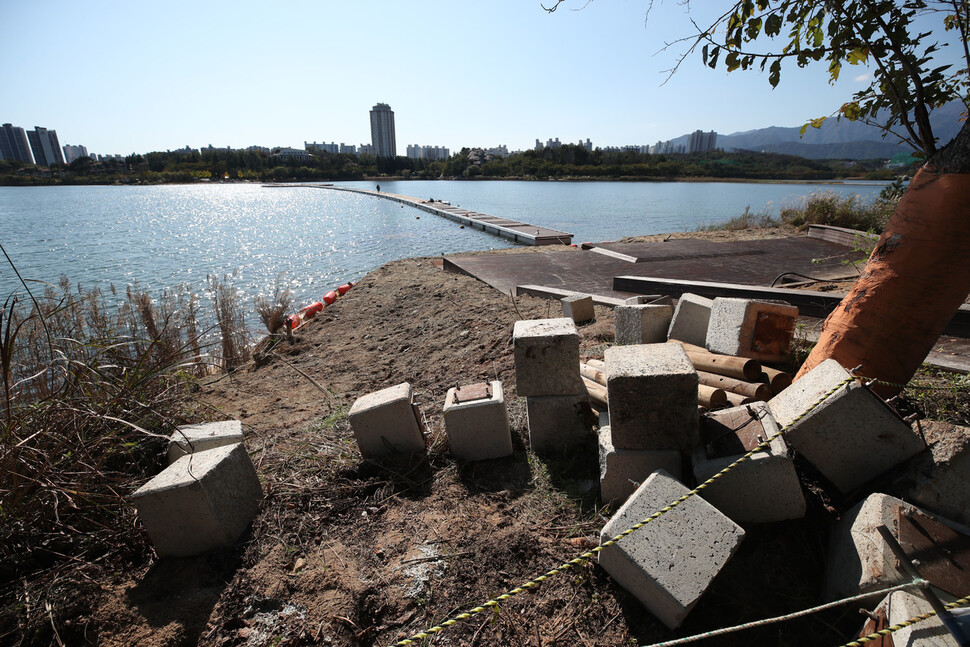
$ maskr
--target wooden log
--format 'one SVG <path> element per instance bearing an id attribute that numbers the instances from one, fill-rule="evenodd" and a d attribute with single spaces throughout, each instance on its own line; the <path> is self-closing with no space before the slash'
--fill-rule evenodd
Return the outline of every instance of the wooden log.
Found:
<path id="1" fill-rule="evenodd" d="M 592 367 L 600 370 L 605 371 L 605 361 L 597 359 L 588 359 L 585 363 Z"/>
<path id="2" fill-rule="evenodd" d="M 698 370 L 697 372 L 700 384 L 711 387 L 718 388 L 744 396 L 754 398 L 761 401 L 767 401 L 773 394 L 772 388 L 768 384 L 747 382 L 733 378 L 704 371 Z"/>
<path id="3" fill-rule="evenodd" d="M 709 408 L 722 408 L 726 406 L 729 398 L 723 389 L 713 387 L 702 384 L 698 386 L 698 405 Z"/>
<path id="4" fill-rule="evenodd" d="M 792 384 L 792 377 L 789 373 L 769 367 L 762 366 L 762 380 L 767 380 L 774 394 L 777 394 Z"/>
<path id="5" fill-rule="evenodd" d="M 594 404 L 598 405 L 602 408 L 608 407 L 608 396 L 606 387 L 588 378 L 584 377 L 582 379 L 590 398 Z"/>
<path id="6" fill-rule="evenodd" d="M 754 359 L 717 354 L 704 350 L 692 350 L 700 347 L 670 339 L 669 343 L 677 343 L 683 346 L 692 364 L 696 369 L 751 382 L 757 381 L 761 377 L 762 368 L 760 362 Z"/>
<path id="7" fill-rule="evenodd" d="M 605 371 L 594 367 L 586 363 L 580 363 L 580 372 L 583 377 L 594 381 L 604 386 L 607 384 Z"/>
<path id="8" fill-rule="evenodd" d="M 742 405 L 751 403 L 757 401 L 753 398 L 729 392 L 725 392 L 729 405 L 732 407 L 742 406 Z"/>

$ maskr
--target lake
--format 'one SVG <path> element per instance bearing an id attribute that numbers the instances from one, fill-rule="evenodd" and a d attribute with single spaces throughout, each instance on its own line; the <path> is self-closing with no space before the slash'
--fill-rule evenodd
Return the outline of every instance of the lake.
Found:
<path id="1" fill-rule="evenodd" d="M 236 274 L 235 283 L 249 311 L 255 296 L 271 294 L 278 277 L 294 291 L 298 305 L 316 300 L 338 284 L 357 279 L 389 260 L 509 247 L 508 241 L 402 205 L 375 197 L 308 187 L 267 188 L 256 184 L 199 184 L 195 185 L 0 187 L 0 241 L 21 274 L 28 280 L 56 282 L 62 274 L 86 288 L 115 286 L 121 290 L 134 283 L 155 293 L 186 283 L 204 293 L 207 275 Z M 745 210 L 777 212 L 819 188 L 845 194 L 877 195 L 882 185 L 858 184 L 837 185 L 681 182 L 633 182 L 408 181 L 380 183 L 382 191 L 442 200 L 473 210 L 574 233 L 574 242 L 611 240 L 630 235 L 689 231 L 706 224 L 723 222 Z M 0 267 L 0 299 L 22 287 L 5 259 Z M 376 182 L 345 182 L 341 186 L 373 189 Z"/>

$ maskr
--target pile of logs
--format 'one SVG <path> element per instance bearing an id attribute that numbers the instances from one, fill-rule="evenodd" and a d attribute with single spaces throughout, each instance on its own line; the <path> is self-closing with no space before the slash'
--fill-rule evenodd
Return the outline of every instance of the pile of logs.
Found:
<path id="1" fill-rule="evenodd" d="M 791 375 L 780 370 L 764 366 L 757 360 L 713 353 L 702 347 L 670 339 L 669 343 L 677 343 L 683 346 L 698 375 L 698 406 L 705 409 L 718 409 L 737 406 L 757 401 L 766 401 L 793 383 Z M 587 390 L 594 405 L 605 408 L 608 402 L 607 381 L 604 361 L 595 359 L 589 359 L 580 363 L 580 371 Z"/>

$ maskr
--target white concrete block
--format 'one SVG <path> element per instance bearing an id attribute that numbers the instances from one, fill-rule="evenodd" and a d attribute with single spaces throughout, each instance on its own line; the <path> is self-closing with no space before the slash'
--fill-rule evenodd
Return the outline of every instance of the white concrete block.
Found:
<path id="1" fill-rule="evenodd" d="M 452 454 L 457 458 L 464 461 L 482 460 L 512 455 L 513 451 L 508 414 L 501 381 L 490 381 L 490 397 L 466 399 L 462 393 L 463 389 L 467 394 L 471 390 L 467 387 L 452 388 L 448 390 L 443 410 L 443 416 Z"/>
<path id="2" fill-rule="evenodd" d="M 516 378 L 516 389 L 519 396 L 575 395 L 584 391 L 579 371 L 579 336 L 574 322 L 567 318 L 515 321 L 513 335 Z"/>
<path id="3" fill-rule="evenodd" d="M 527 398 L 529 437 L 531 449 L 538 454 L 547 454 L 565 452 L 585 443 L 592 438 L 592 424 L 596 417 L 590 408 L 588 394 L 582 394 L 559 396 L 531 396 Z"/>
<path id="4" fill-rule="evenodd" d="M 425 443 L 410 384 L 406 382 L 362 396 L 355 401 L 349 413 L 349 420 L 361 453 L 365 459 L 379 458 L 394 453 L 425 453 Z"/>
<path id="5" fill-rule="evenodd" d="M 665 342 L 673 311 L 673 307 L 666 305 L 628 305 L 614 307 L 615 327 L 615 340 L 618 345 L 661 343 Z"/>
<path id="6" fill-rule="evenodd" d="M 736 551 L 744 535 L 744 530 L 698 496 L 692 496 L 683 503 L 599 553 L 599 563 L 615 581 L 632 594 L 654 615 L 670 629 L 678 627 L 706 590 L 714 578 Z M 688 488 L 663 471 L 655 471 L 633 494 L 604 527 L 601 533 L 601 544 L 671 503 L 688 492 Z"/>
<path id="7" fill-rule="evenodd" d="M 601 500 L 605 503 L 622 503 L 655 471 L 661 469 L 680 481 L 682 472 L 682 460 L 680 450 L 631 450 L 617 449 L 613 446 L 611 438 L 611 427 L 602 425 L 598 433 L 599 447 L 600 482 Z"/>
<path id="8" fill-rule="evenodd" d="M 956 647 L 957 643 L 937 615 L 900 629 L 891 634 L 892 646 L 897 647 Z M 931 605 L 920 593 L 905 591 L 897 591 L 888 595 L 878 606 L 875 612 L 884 614 L 889 627 L 908 621 L 912 618 L 934 611 Z M 954 618 L 963 626 L 965 632 L 970 633 L 970 610 L 965 608 L 952 611 Z M 935 589 L 934 590 L 944 604 L 955 601 L 955 597 Z"/>
<path id="9" fill-rule="evenodd" d="M 706 347 L 714 353 L 752 358 L 767 362 L 782 361 L 788 357 L 799 308 L 787 304 L 735 298 L 717 298 L 713 300 L 706 338 Z"/>
<path id="10" fill-rule="evenodd" d="M 561 299 L 564 318 L 569 318 L 574 322 L 578 324 L 595 320 L 595 314 L 592 296 L 588 295 L 571 295 Z"/>
<path id="11" fill-rule="evenodd" d="M 783 438 L 779 436 L 770 443 L 766 449 L 756 453 L 702 490 L 701 495 L 718 509 L 737 523 L 765 523 L 804 517 L 806 510 L 806 501 L 794 466 Z M 694 474 L 698 484 L 706 481 L 778 431 L 777 425 L 763 401 L 744 406 L 710 413 L 701 418 L 701 444 L 693 454 Z"/>
<path id="12" fill-rule="evenodd" d="M 840 387 L 821 402 L 823 397 L 851 375 L 832 359 L 824 361 L 768 402 L 769 408 L 780 428 L 790 427 L 786 432 L 787 442 L 810 462 L 842 492 L 848 493 L 924 449 L 924 443 L 906 422 L 878 397 L 854 380 Z"/>
<path id="13" fill-rule="evenodd" d="M 237 443 L 182 456 L 134 493 L 132 500 L 159 556 L 185 557 L 232 545 L 243 535 L 257 511 L 262 497 L 262 490 L 254 467 L 244 445 Z"/>
<path id="14" fill-rule="evenodd" d="M 674 311 L 667 337 L 699 346 L 705 346 L 712 305 L 712 300 L 690 293 L 683 293 L 680 298 Z"/>
<path id="15" fill-rule="evenodd" d="M 606 349 L 605 356 L 613 446 L 619 449 L 660 450 L 673 449 L 691 449 L 698 442 L 697 375 L 681 344 L 662 344 L 615 346 Z"/>
<path id="16" fill-rule="evenodd" d="M 896 558 L 877 530 L 879 526 L 885 526 L 902 545 L 899 518 L 901 514 L 912 515 L 916 521 L 927 518 L 963 535 L 970 535 L 970 529 L 911 505 L 887 494 L 875 493 L 844 514 L 835 527 L 829 547 L 826 576 L 826 594 L 831 600 L 879 589 L 908 581 L 909 577 L 898 567 Z M 922 575 L 932 580 L 926 567 L 933 555 L 927 553 L 922 556 Z M 970 536 L 964 536 L 963 541 L 970 541 Z"/>
<path id="17" fill-rule="evenodd" d="M 171 435 L 167 456 L 169 465 L 184 455 L 214 448 L 243 442 L 243 434 L 241 422 L 237 420 L 222 421 L 181 426 Z"/>

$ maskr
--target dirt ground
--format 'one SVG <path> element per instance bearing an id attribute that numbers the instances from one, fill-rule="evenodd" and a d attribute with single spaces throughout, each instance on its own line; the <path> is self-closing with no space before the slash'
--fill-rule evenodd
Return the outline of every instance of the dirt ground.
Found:
<path id="1" fill-rule="evenodd" d="M 511 334 L 515 320 L 560 316 L 559 303 L 525 296 L 512 300 L 471 277 L 442 272 L 439 258 L 396 261 L 372 272 L 343 297 L 295 333 L 295 344 L 279 346 L 263 365 L 205 382 L 198 396 L 211 408 L 210 419 L 240 419 L 266 495 L 252 529 L 238 548 L 189 559 L 163 559 L 128 571 L 103 573 L 90 612 L 73 619 L 66 643 L 113 645 L 389 645 L 495 597 L 597 545 L 599 530 L 612 513 L 599 502 L 596 442 L 575 456 L 541 460 L 529 451 L 524 399 L 516 396 Z M 585 563 L 417 645 L 640 645 L 818 605 L 827 533 L 839 507 L 823 496 L 812 499 L 806 520 L 751 527 L 740 551 L 722 572 L 681 629 L 670 633 L 594 563 Z M 346 414 L 357 396 L 407 380 L 414 387 L 431 440 L 426 460 L 361 462 Z M 511 458 L 459 464 L 448 452 L 441 411 L 448 387 L 489 379 L 503 380 L 516 450 Z M 824 645 L 844 643 L 865 619 L 851 606 L 798 621 L 705 642 L 709 645 Z M 610 309 L 596 307 L 597 322 L 581 327 L 581 354 L 600 357 L 614 329 Z"/>

